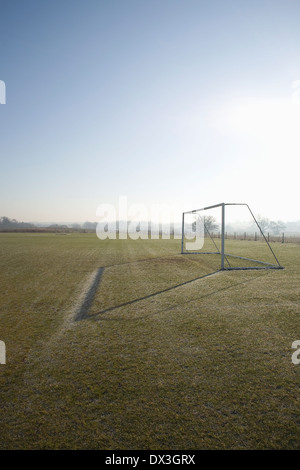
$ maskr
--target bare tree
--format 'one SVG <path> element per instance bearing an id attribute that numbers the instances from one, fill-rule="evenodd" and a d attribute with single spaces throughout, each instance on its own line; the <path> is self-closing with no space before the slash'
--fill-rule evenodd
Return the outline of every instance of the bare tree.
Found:
<path id="1" fill-rule="evenodd" d="M 269 227 L 270 231 L 276 235 L 279 235 L 286 227 L 286 226 L 283 221 L 277 220 L 279 221 L 270 221 Z"/>
<path id="2" fill-rule="evenodd" d="M 219 225 L 216 220 L 214 216 L 208 215 L 210 216 L 205 216 L 204 219 L 205 228 L 208 232 L 212 232 L 218 229 L 219 229 Z"/>
<path id="3" fill-rule="evenodd" d="M 204 224 L 204 231 L 210 233 L 211 233 L 215 230 L 219 229 L 219 225 L 214 217 L 210 215 L 208 216 L 202 216 L 198 215 L 199 219 L 201 220 L 201 224 Z M 192 231 L 195 232 L 196 230 L 196 220 L 192 225 Z"/>
<path id="4" fill-rule="evenodd" d="M 270 225 L 270 220 L 264 216 L 258 215 L 256 219 L 262 231 L 265 233 L 268 229 Z"/>

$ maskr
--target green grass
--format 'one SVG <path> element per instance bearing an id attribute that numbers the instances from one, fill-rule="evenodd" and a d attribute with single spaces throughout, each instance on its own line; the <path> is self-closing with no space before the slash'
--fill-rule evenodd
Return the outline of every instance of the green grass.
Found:
<path id="1" fill-rule="evenodd" d="M 289 244 L 271 244 L 285 270 L 219 272 L 212 276 L 188 282 L 214 272 L 219 268 L 219 256 L 181 256 L 179 240 L 116 240 L 100 241 L 92 234 L 73 234 L 62 236 L 51 234 L 0 234 L 0 339 L 5 341 L 7 349 L 7 365 L 0 365 L 0 395 L 1 449 L 284 449 L 295 449 L 300 447 L 299 387 L 300 367 L 291 363 L 292 341 L 300 339 L 299 314 L 300 246 Z M 74 309 L 86 280 L 100 265 L 105 267 L 100 285 L 88 314 L 83 321 L 73 322 Z M 256 257 L 264 247 L 258 242 L 228 241 L 228 248 Z"/>

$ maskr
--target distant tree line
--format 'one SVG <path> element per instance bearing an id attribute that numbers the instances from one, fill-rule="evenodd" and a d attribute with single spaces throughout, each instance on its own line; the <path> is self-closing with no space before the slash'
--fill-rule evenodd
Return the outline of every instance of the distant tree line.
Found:
<path id="1" fill-rule="evenodd" d="M 81 224 L 77 223 L 68 224 L 59 224 L 55 223 L 48 225 L 41 223 L 36 224 L 24 222 L 20 222 L 15 219 L 10 218 L 6 216 L 0 216 L 0 231 L 35 231 L 42 232 L 47 231 L 54 232 L 66 230 L 67 232 L 80 230 L 81 231 L 91 231 L 96 230 L 97 223 L 87 221 Z"/>
<path id="2" fill-rule="evenodd" d="M 1 217 L 0 218 L 0 230 L 19 229 L 26 229 L 35 228 L 35 225 L 31 223 L 19 222 L 15 219 L 11 219 L 5 216 Z"/>

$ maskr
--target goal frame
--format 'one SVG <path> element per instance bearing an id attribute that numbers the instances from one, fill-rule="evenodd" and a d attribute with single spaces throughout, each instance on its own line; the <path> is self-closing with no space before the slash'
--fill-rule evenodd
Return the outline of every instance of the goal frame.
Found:
<path id="1" fill-rule="evenodd" d="M 182 226 L 181 249 L 181 254 L 221 254 L 221 263 L 220 270 L 237 270 L 270 269 L 285 269 L 279 262 L 275 254 L 252 211 L 247 203 L 223 203 L 225 202 L 190 211 L 182 212 Z M 258 260 L 231 254 L 225 252 L 225 210 L 226 206 L 246 206 L 250 213 L 252 218 L 255 223 L 274 258 L 275 262 L 274 264 Z M 192 214 L 211 209 L 217 208 L 221 207 L 221 252 L 216 245 L 217 250 L 216 252 L 208 251 L 202 252 L 188 251 L 184 249 L 185 230 L 185 214 Z M 262 266 L 241 266 L 239 267 L 225 266 L 225 258 L 227 261 L 227 257 L 233 257 L 257 263 Z M 205 229 L 210 236 L 209 232 L 205 226 Z"/>

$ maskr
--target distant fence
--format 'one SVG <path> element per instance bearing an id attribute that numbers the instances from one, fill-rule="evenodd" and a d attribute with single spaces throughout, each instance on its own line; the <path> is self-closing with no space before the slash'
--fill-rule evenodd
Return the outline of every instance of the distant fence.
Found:
<path id="1" fill-rule="evenodd" d="M 41 227 L 39 228 L 17 229 L 0 229 L 0 233 L 54 233 L 58 234 L 81 233 L 95 233 L 95 229 L 73 228 L 68 227 L 64 228 L 59 227 L 57 228 L 47 228 Z M 293 243 L 300 244 L 300 232 L 284 232 L 275 235 L 267 232 L 266 231 L 265 236 L 268 242 Z M 263 237 L 260 232 L 254 232 L 246 231 L 244 232 L 225 232 L 225 239 L 245 240 L 252 241 L 263 241 Z M 206 234 L 206 237 L 210 236 L 213 238 L 221 238 L 221 232 L 210 232 L 210 235 Z M 159 229 L 158 235 L 161 236 L 166 232 Z M 174 231 L 170 230 L 170 238 L 174 238 Z M 151 232 L 148 232 L 149 238 L 151 237 Z M 119 232 L 117 232 L 117 237 L 118 239 Z"/>
<path id="2" fill-rule="evenodd" d="M 300 243 L 300 233 L 287 232 L 283 232 L 275 235 L 268 232 L 264 234 L 268 242 L 292 243 Z M 264 240 L 264 239 L 260 232 L 248 232 L 235 232 L 233 233 L 225 232 L 225 239 L 247 240 L 250 241 L 260 241 Z M 221 238 L 221 232 L 211 233 L 212 238 Z"/>

